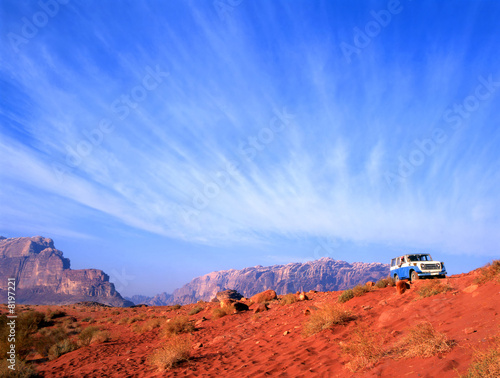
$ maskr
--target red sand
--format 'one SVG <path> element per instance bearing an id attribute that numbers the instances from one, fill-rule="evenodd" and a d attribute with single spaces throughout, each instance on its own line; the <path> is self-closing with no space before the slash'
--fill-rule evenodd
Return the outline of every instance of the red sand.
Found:
<path id="1" fill-rule="evenodd" d="M 99 344 L 93 344 L 62 356 L 55 360 L 38 363 L 36 369 L 47 377 L 98 377 L 229 376 L 330 377 L 386 377 L 391 376 L 420 377 L 454 377 L 466 373 L 475 350 L 484 350 L 492 346 L 493 336 L 499 335 L 500 285 L 490 281 L 471 291 L 470 287 L 477 273 L 473 272 L 440 281 L 449 283 L 454 290 L 426 298 L 419 298 L 415 288 L 425 282 L 420 280 L 402 295 L 397 295 L 394 287 L 379 289 L 348 301 L 345 306 L 353 311 L 357 319 L 344 326 L 337 326 L 306 338 L 301 337 L 302 326 L 308 319 L 303 310 L 310 306 L 320 307 L 325 303 L 336 303 L 340 292 L 333 292 L 308 294 L 310 300 L 282 306 L 276 302 L 271 303 L 269 311 L 255 315 L 250 311 L 211 320 L 212 308 L 219 307 L 218 303 L 204 303 L 205 310 L 189 318 L 195 320 L 205 316 L 208 320 L 202 323 L 192 335 L 193 344 L 202 343 L 202 347 L 192 350 L 191 359 L 166 372 L 158 372 L 146 360 L 164 341 L 158 328 L 140 334 L 132 330 L 135 325 L 145 323 L 117 324 L 121 318 L 145 315 L 148 319 L 154 316 L 172 318 L 178 315 L 186 315 L 195 305 L 188 305 L 173 311 L 168 307 L 153 307 L 130 309 L 99 309 L 94 312 L 64 305 L 64 311 L 80 320 L 92 316 L 97 320 L 93 325 L 110 331 L 113 340 Z M 385 357 L 374 366 L 361 372 L 352 373 L 344 366 L 350 358 L 341 352 L 340 342 L 347 342 L 352 330 L 361 324 L 369 327 L 392 342 L 406 334 L 408 327 L 425 320 L 431 322 L 435 329 L 446 334 L 455 344 L 450 352 L 427 358 L 397 359 Z M 113 322 L 98 322 L 112 317 Z M 47 306 L 38 306 L 44 312 Z M 88 324 L 81 323 L 82 328 Z"/>

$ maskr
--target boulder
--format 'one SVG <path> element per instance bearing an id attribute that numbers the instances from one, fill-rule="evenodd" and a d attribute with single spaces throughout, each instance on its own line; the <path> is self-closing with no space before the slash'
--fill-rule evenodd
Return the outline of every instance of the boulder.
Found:
<path id="1" fill-rule="evenodd" d="M 297 296 L 298 301 L 304 301 L 309 299 L 305 293 L 304 292 L 300 292 L 302 293 L 299 293 L 298 298 Z"/>
<path id="2" fill-rule="evenodd" d="M 266 290 L 251 297 L 250 300 L 255 303 L 260 303 L 267 302 L 273 300 L 277 298 L 277 293 L 273 290 Z"/>
<path id="3" fill-rule="evenodd" d="M 263 303 L 259 303 L 254 309 L 253 312 L 256 313 L 268 311 L 269 308 L 268 308 L 267 304 Z"/>
<path id="4" fill-rule="evenodd" d="M 370 288 L 373 287 L 374 287 L 375 283 L 373 281 L 369 281 L 365 283 L 366 286 Z"/>
<path id="5" fill-rule="evenodd" d="M 408 289 L 410 289 L 410 285 L 407 280 L 399 280 L 396 285 L 396 289 L 397 293 L 401 295 L 402 294 Z"/>
<path id="6" fill-rule="evenodd" d="M 229 289 L 223 291 L 217 292 L 216 297 L 219 301 L 221 301 L 225 299 L 229 299 L 234 301 L 238 301 L 242 299 L 243 297 L 243 295 L 242 295 L 238 292 L 235 290 Z"/>
<path id="7" fill-rule="evenodd" d="M 231 307 L 231 306 L 235 301 L 231 299 L 222 299 L 220 302 L 220 307 L 222 308 Z"/>
<path id="8" fill-rule="evenodd" d="M 248 311 L 249 309 L 248 305 L 245 304 L 241 302 L 236 302 L 233 304 L 234 310 L 235 308 L 235 313 L 238 313 L 244 311 Z"/>

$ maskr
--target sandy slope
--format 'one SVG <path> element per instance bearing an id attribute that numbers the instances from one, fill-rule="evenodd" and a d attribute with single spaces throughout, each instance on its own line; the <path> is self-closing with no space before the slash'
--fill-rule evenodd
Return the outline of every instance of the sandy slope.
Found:
<path id="1" fill-rule="evenodd" d="M 218 376 L 343 377 L 356 376 L 455 377 L 466 372 L 475 350 L 484 350 L 492 345 L 494 336 L 499 334 L 500 287 L 498 283 L 488 282 L 474 289 L 473 282 L 476 272 L 448 278 L 453 291 L 426 298 L 419 298 L 414 287 L 424 283 L 419 282 L 403 295 L 398 295 L 393 287 L 378 289 L 348 301 L 345 305 L 355 313 L 357 319 L 344 326 L 338 326 L 306 338 L 301 337 L 301 330 L 308 317 L 303 310 L 310 306 L 321 307 L 323 303 L 336 302 L 339 292 L 315 293 L 310 295 L 310 300 L 282 306 L 276 302 L 271 305 L 269 311 L 256 315 L 250 311 L 211 320 L 212 309 L 220 305 L 216 303 L 204 303 L 205 310 L 189 317 L 195 321 L 203 316 L 207 318 L 191 336 L 194 344 L 201 342 L 203 346 L 192 350 L 192 358 L 167 372 L 159 373 L 147 363 L 148 356 L 163 343 L 159 328 L 141 333 L 132 330 L 144 321 L 131 324 L 118 324 L 123 317 L 143 316 L 147 318 L 160 317 L 161 321 L 186 313 L 197 305 L 188 305 L 174 311 L 167 307 L 156 307 L 129 309 L 100 309 L 94 312 L 64 305 L 64 311 L 80 320 L 91 315 L 95 318 L 97 327 L 110 330 L 112 337 L 111 341 L 82 348 L 51 361 L 40 362 L 37 369 L 47 377 L 95 377 Z M 348 342 L 353 330 L 363 325 L 374 331 L 388 346 L 407 334 L 408 327 L 425 320 L 430 322 L 438 330 L 456 343 L 449 353 L 426 358 L 398 359 L 386 356 L 369 369 L 353 374 L 344 366 L 351 358 L 341 352 L 340 344 Z M 46 310 L 41 305 L 38 310 Z"/>

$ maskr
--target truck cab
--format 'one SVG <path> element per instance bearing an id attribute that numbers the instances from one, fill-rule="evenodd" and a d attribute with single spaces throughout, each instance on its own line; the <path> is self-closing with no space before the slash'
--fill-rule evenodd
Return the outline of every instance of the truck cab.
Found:
<path id="1" fill-rule="evenodd" d="M 412 282 L 421 278 L 444 278 L 447 273 L 443 262 L 435 261 L 432 258 L 430 254 L 420 253 L 415 254 L 407 254 L 392 259 L 390 267 L 390 276 L 396 281 L 404 279 L 408 279 Z"/>

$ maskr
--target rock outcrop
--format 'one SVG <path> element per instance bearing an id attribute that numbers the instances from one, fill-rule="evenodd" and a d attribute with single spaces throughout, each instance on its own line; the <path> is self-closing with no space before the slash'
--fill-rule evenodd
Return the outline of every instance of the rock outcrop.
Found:
<path id="1" fill-rule="evenodd" d="M 56 249 L 52 239 L 38 236 L 34 237 L 6 238 L 0 237 L 0 295 L 3 299 L 7 298 L 6 292 L 7 288 L 7 278 L 16 278 L 16 303 L 21 304 L 68 304 L 77 302 L 92 301 L 114 306 L 129 306 L 134 304 L 123 299 L 109 280 L 109 276 L 99 269 L 88 269 L 74 270 L 70 269 L 70 260 L 63 257 L 62 251 Z"/>
<path id="2" fill-rule="evenodd" d="M 168 302 L 163 305 L 179 303 L 184 304 L 193 303 L 199 300 L 210 301 L 218 292 L 230 289 L 236 290 L 246 297 L 250 297 L 260 292 L 270 289 L 275 290 L 277 294 L 284 294 L 310 290 L 329 291 L 344 290 L 369 281 L 376 281 L 389 275 L 389 265 L 380 263 L 350 263 L 329 258 L 323 258 L 318 260 L 304 263 L 292 263 L 285 265 L 278 265 L 266 267 L 259 266 L 247 268 L 240 270 L 230 270 L 213 272 L 194 279 L 189 283 L 174 291 Z"/>

